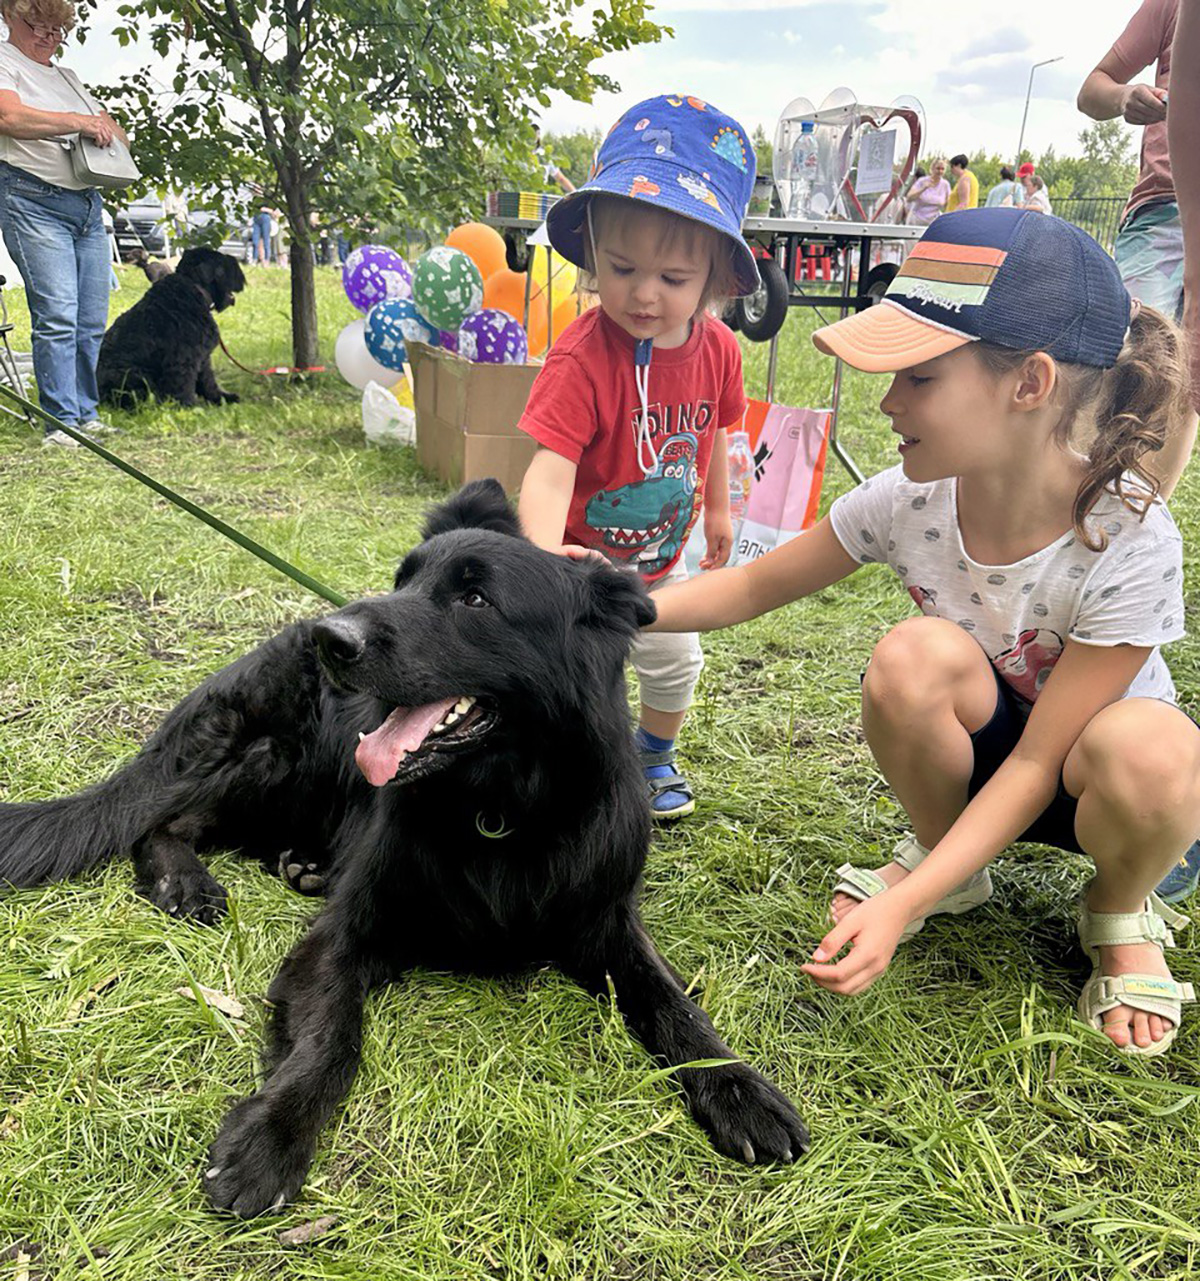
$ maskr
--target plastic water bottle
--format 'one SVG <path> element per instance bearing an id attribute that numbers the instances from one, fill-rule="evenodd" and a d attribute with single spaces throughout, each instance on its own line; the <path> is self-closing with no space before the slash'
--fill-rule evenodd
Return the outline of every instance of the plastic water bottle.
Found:
<path id="1" fill-rule="evenodd" d="M 730 433 L 728 440 L 728 467 L 731 521 L 733 528 L 733 545 L 736 552 L 740 530 L 746 514 L 750 490 L 754 472 L 754 460 L 748 432 L 739 430 Z"/>
<path id="2" fill-rule="evenodd" d="M 791 205 L 785 216 L 794 218 L 808 215 L 811 195 L 818 168 L 818 145 L 812 121 L 805 121 L 800 124 L 801 134 L 793 146 L 791 172 Z"/>

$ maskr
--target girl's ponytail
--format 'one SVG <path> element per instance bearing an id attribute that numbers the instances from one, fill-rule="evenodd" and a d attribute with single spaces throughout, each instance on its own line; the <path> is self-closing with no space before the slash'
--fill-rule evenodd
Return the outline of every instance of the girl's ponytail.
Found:
<path id="1" fill-rule="evenodd" d="M 1160 451 L 1174 432 L 1182 428 L 1190 411 L 1187 374 L 1181 333 L 1177 326 L 1155 309 L 1135 304 L 1129 333 L 1115 365 L 1102 373 L 1088 407 L 1095 432 L 1087 453 L 1088 469 L 1074 501 L 1073 521 L 1080 540 L 1094 551 L 1106 545 L 1102 531 L 1097 537 L 1085 528 L 1085 518 L 1105 491 L 1114 493 L 1129 509 L 1144 515 L 1159 493 L 1160 481 L 1146 468 L 1145 455 Z M 1137 486 L 1128 485 L 1128 476 L 1136 478 Z"/>

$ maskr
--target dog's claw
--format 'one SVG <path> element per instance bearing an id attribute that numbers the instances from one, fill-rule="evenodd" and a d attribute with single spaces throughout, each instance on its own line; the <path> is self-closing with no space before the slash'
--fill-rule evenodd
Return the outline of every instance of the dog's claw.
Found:
<path id="1" fill-rule="evenodd" d="M 218 1166 L 212 1166 L 206 1171 L 205 1176 L 206 1179 L 212 1179 L 217 1177 L 221 1172 L 222 1167 Z"/>
<path id="2" fill-rule="evenodd" d="M 742 1147 L 742 1154 L 747 1164 L 754 1164 L 756 1157 L 755 1151 L 749 1140 L 743 1140 Z"/>

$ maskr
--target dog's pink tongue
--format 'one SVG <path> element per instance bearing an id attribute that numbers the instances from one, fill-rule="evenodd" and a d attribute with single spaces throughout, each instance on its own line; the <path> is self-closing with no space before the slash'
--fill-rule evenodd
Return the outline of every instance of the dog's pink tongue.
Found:
<path id="1" fill-rule="evenodd" d="M 401 753 L 415 751 L 451 707 L 458 701 L 455 697 L 412 709 L 401 707 L 394 709 L 378 729 L 360 740 L 355 755 L 356 763 L 366 778 L 373 786 L 380 787 L 391 781 L 399 765 Z"/>

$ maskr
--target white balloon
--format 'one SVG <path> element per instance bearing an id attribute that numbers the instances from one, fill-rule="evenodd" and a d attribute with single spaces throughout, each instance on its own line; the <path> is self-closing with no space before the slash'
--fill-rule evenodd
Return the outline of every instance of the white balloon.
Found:
<path id="1" fill-rule="evenodd" d="M 367 349 L 365 339 L 365 318 L 359 318 L 346 325 L 338 336 L 335 346 L 335 363 L 340 373 L 347 382 L 363 391 L 369 381 L 390 387 L 396 380 L 396 371 L 388 369 L 375 361 Z"/>

